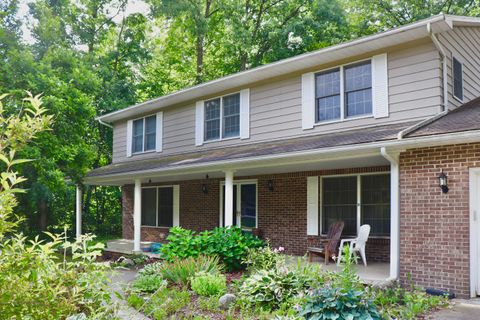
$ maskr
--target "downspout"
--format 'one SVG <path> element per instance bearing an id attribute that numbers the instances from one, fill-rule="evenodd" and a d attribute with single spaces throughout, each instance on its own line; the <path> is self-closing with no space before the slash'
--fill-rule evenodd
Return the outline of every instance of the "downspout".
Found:
<path id="1" fill-rule="evenodd" d="M 399 279 L 400 271 L 400 204 L 399 197 L 400 191 L 399 190 L 400 185 L 399 180 L 400 176 L 399 167 L 399 152 L 391 153 L 385 147 L 381 147 L 380 152 L 383 157 L 390 162 L 390 190 L 391 194 L 390 221 L 390 267 L 389 280 L 395 281 Z"/>
<path id="2" fill-rule="evenodd" d="M 112 125 L 107 123 L 103 121 L 99 118 L 97 118 L 98 122 L 103 125 L 113 129 L 113 126 Z"/>
<path id="3" fill-rule="evenodd" d="M 448 89 L 447 66 L 447 57 L 444 49 L 442 45 L 431 29 L 431 24 L 429 21 L 427 24 L 427 31 L 429 34 L 436 48 L 439 52 L 441 56 L 442 62 L 442 67 L 443 89 L 443 100 L 442 111 L 444 111 L 448 110 Z"/>

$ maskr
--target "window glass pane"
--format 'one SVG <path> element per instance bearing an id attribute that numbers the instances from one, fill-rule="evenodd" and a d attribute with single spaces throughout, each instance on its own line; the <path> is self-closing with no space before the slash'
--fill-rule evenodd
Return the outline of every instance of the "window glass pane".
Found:
<path id="1" fill-rule="evenodd" d="M 143 119 L 139 119 L 134 121 L 133 122 L 132 145 L 132 152 L 142 152 L 143 150 Z"/>
<path id="2" fill-rule="evenodd" d="M 372 84 L 371 65 L 370 61 L 344 68 L 345 86 L 345 103 L 346 117 L 355 116 L 368 114 L 372 114 L 372 92 L 371 88 Z"/>
<path id="3" fill-rule="evenodd" d="M 223 137 L 225 138 L 237 136 L 239 135 L 240 127 L 240 94 L 236 94 L 223 97 Z"/>
<path id="4" fill-rule="evenodd" d="M 158 189 L 158 226 L 167 227 L 173 227 L 173 187 L 163 187 Z"/>
<path id="5" fill-rule="evenodd" d="M 338 119 L 340 118 L 340 69 L 336 69 L 331 71 L 320 73 L 316 75 L 316 105 L 317 103 L 316 118 L 316 122 L 322 121 Z"/>
<path id="6" fill-rule="evenodd" d="M 369 224 L 371 227 L 371 235 L 384 236 L 388 236 L 390 233 L 390 176 L 387 174 L 383 175 L 367 175 L 361 177 L 361 224 Z"/>
<path id="7" fill-rule="evenodd" d="M 245 228 L 256 228 L 256 184 L 246 184 L 241 186 L 241 226 Z"/>
<path id="8" fill-rule="evenodd" d="M 462 100 L 463 100 L 463 76 L 462 65 L 457 59 L 453 58 L 453 64 L 454 84 L 454 96 Z"/>
<path id="9" fill-rule="evenodd" d="M 205 140 L 209 140 L 216 139 L 220 138 L 220 98 L 204 102 L 205 104 Z"/>
<path id="10" fill-rule="evenodd" d="M 141 220 L 141 224 L 147 226 L 156 226 L 156 188 L 143 188 L 142 191 L 142 197 Z"/>
<path id="11" fill-rule="evenodd" d="M 145 151 L 150 150 L 154 150 L 156 146 L 156 115 L 145 118 Z"/>
<path id="12" fill-rule="evenodd" d="M 323 178 L 322 193 L 322 227 L 323 233 L 327 233 L 330 225 L 340 220 L 344 222 L 344 229 L 342 235 L 356 235 L 357 231 L 357 179 L 356 175 L 351 177 L 339 177 Z"/>

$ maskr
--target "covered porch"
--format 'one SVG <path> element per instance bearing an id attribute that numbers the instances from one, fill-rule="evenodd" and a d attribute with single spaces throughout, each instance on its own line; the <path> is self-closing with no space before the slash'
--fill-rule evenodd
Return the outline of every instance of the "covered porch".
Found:
<path id="1" fill-rule="evenodd" d="M 397 199 L 391 192 L 398 192 L 398 175 L 395 179 L 395 163 L 389 165 L 386 154 L 378 153 L 342 159 L 330 159 L 324 157 L 298 165 L 292 164 L 246 168 L 237 167 L 222 171 L 211 168 L 207 172 L 170 175 L 153 175 L 122 182 L 123 239 L 108 242 L 107 251 L 124 254 L 139 253 L 154 242 L 164 242 L 168 234 L 169 227 L 178 226 L 198 231 L 212 229 L 218 226 L 238 226 L 248 232 L 253 232 L 270 242 L 271 247 L 284 247 L 289 255 L 304 256 L 307 246 L 318 245 L 320 239 L 325 236 L 330 222 L 341 219 L 345 221 L 345 231 L 341 238 L 354 238 L 361 223 L 371 223 L 373 232 L 367 244 L 367 267 L 358 265 L 359 276 L 368 281 L 383 281 L 389 278 L 396 279 L 398 264 L 398 251 L 392 238 L 397 227 L 392 199 Z M 367 204 L 361 198 L 368 179 L 372 185 L 379 181 L 387 181 L 389 200 L 387 221 L 384 210 L 381 216 L 367 218 L 364 214 Z M 350 195 L 348 204 L 335 202 L 340 190 L 332 189 L 332 185 L 338 187 L 355 187 L 340 193 Z M 324 270 L 337 269 L 335 263 L 330 262 Z M 376 211 L 386 203 L 375 205 Z M 80 223 L 76 233 L 81 234 Z M 328 196 L 331 202 L 326 204 Z M 81 213 L 76 217 L 81 220 Z"/>

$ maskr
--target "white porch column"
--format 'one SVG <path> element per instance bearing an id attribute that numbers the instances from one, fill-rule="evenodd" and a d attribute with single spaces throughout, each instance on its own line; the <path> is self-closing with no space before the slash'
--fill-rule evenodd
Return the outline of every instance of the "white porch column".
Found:
<path id="1" fill-rule="evenodd" d="M 381 149 L 381 153 L 390 163 L 390 178 L 391 200 L 390 242 L 390 279 L 399 279 L 400 261 L 400 210 L 399 195 L 400 191 L 399 186 L 399 152 L 388 152 L 383 146 Z"/>
<path id="2" fill-rule="evenodd" d="M 76 240 L 80 239 L 82 232 L 82 190 L 80 185 L 76 185 Z"/>
<path id="3" fill-rule="evenodd" d="M 228 170 L 230 171 L 225 171 L 225 216 L 224 227 L 228 227 L 233 225 L 234 210 L 233 205 L 233 179 L 234 171 L 232 170 Z"/>
<path id="4" fill-rule="evenodd" d="M 134 247 L 133 251 L 136 252 L 140 252 L 141 250 L 140 241 L 141 243 L 141 181 L 138 179 L 135 180 L 134 195 L 134 231 Z"/>

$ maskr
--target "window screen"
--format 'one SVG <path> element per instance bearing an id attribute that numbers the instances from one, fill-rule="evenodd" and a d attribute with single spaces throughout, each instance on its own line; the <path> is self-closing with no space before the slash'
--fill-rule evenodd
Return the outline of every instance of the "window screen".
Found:
<path id="1" fill-rule="evenodd" d="M 350 177 L 333 177 L 323 178 L 322 191 L 322 227 L 323 233 L 327 233 L 329 226 L 339 220 L 344 221 L 344 229 L 341 235 L 356 235 L 357 231 L 357 176 L 352 176 Z"/>
<path id="2" fill-rule="evenodd" d="M 345 84 L 345 111 L 347 117 L 371 114 L 372 112 L 372 85 L 371 62 L 370 61 L 346 67 L 344 70 Z"/>
<path id="3" fill-rule="evenodd" d="M 145 151 L 154 150 L 156 146 L 156 115 L 145 118 Z"/>
<path id="4" fill-rule="evenodd" d="M 209 140 L 220 139 L 220 98 L 219 98 L 208 101 L 205 102 L 205 138 L 204 136 L 205 141 Z"/>
<path id="5" fill-rule="evenodd" d="M 142 197 L 141 220 L 141 224 L 147 226 L 156 226 L 156 206 L 157 188 L 143 188 L 142 191 Z"/>
<path id="6" fill-rule="evenodd" d="M 158 189 L 158 226 L 167 227 L 173 227 L 173 187 L 162 187 Z"/>
<path id="7" fill-rule="evenodd" d="M 341 115 L 340 110 L 340 72 L 339 68 L 334 70 L 320 73 L 316 75 L 316 120 L 317 122 L 340 119 Z"/>
<path id="8" fill-rule="evenodd" d="M 453 77 L 454 75 L 453 84 L 453 90 L 454 96 L 461 100 L 463 100 L 463 67 L 461 62 L 460 62 L 455 58 L 453 58 Z"/>
<path id="9" fill-rule="evenodd" d="M 133 121 L 132 145 L 132 151 L 133 153 L 138 152 L 143 152 L 143 131 L 144 133 L 143 127 L 144 121 L 143 123 L 143 119 L 144 118 Z"/>
<path id="10" fill-rule="evenodd" d="M 223 97 L 223 137 L 225 138 L 238 136 L 240 132 L 240 94 L 235 94 L 233 95 Z"/>
<path id="11" fill-rule="evenodd" d="M 369 224 L 371 227 L 371 235 L 382 236 L 388 236 L 390 233 L 390 176 L 386 174 L 379 175 L 369 175 L 361 176 L 361 224 Z"/>

